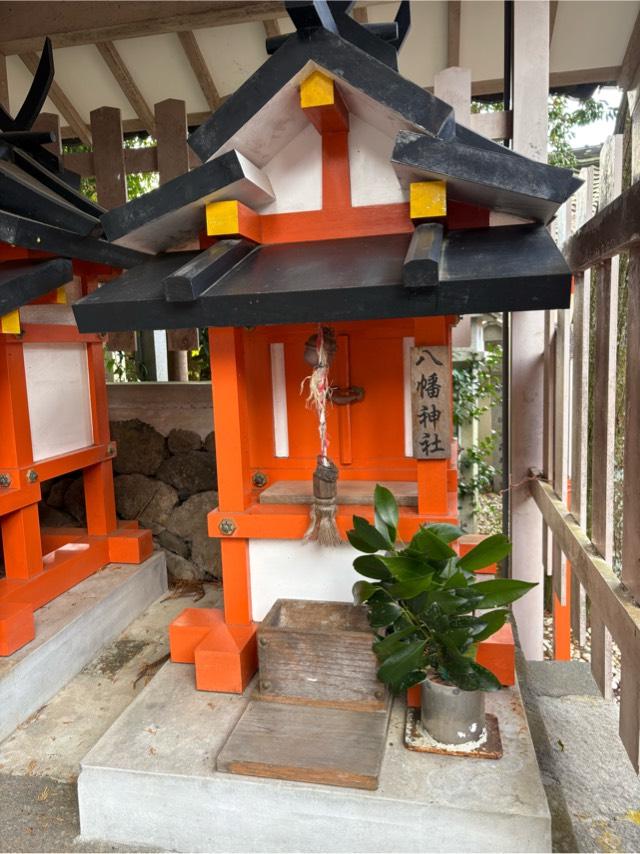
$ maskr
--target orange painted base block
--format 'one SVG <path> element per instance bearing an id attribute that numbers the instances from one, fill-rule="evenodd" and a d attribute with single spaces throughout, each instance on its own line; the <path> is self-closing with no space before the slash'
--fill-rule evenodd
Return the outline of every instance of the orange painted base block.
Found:
<path id="1" fill-rule="evenodd" d="M 0 580 L 0 656 L 8 656 L 35 638 L 33 612 L 73 587 L 111 562 L 139 564 L 151 555 L 153 548 L 151 532 L 126 526 L 107 536 L 90 536 L 82 529 L 42 529 L 41 536 L 44 554 L 42 571 L 26 579 L 5 578 Z"/>
<path id="2" fill-rule="evenodd" d="M 477 545 L 482 541 L 487 538 L 488 535 L 484 534 L 465 534 L 457 541 L 459 556 L 463 557 L 467 554 Z M 497 566 L 495 563 L 476 571 L 476 574 L 488 574 L 495 575 L 497 572 Z"/>
<path id="3" fill-rule="evenodd" d="M 17 603 L 0 603 L 0 656 L 7 656 L 35 638 L 35 628 L 33 611 L 30 606 Z"/>
<path id="4" fill-rule="evenodd" d="M 515 645 L 512 626 L 507 622 L 502 628 L 489 638 L 479 644 L 476 658 L 477 662 L 492 672 L 503 686 L 510 686 L 515 684 Z"/>
<path id="5" fill-rule="evenodd" d="M 169 626 L 171 661 L 195 664 L 196 689 L 206 691 L 232 693 L 242 693 L 257 670 L 256 625 L 234 626 L 225 623 L 222 609 L 199 609 L 191 608 L 185 610 Z"/>

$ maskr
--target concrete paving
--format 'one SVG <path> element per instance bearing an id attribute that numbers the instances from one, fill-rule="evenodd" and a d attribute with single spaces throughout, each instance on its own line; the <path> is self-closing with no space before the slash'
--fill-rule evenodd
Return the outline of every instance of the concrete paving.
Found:
<path id="1" fill-rule="evenodd" d="M 164 554 L 158 551 L 140 565 L 111 564 L 38 610 L 35 615 L 36 637 L 32 642 L 8 657 L 0 659 L 0 740 L 7 737 L 20 724 L 44 705 L 106 645 L 110 642 L 149 605 L 167 590 L 167 578 Z"/>
<path id="2" fill-rule="evenodd" d="M 77 786 L 82 834 L 89 839 L 107 839 L 123 844 L 140 842 L 176 851 L 227 852 L 545 851 L 550 849 L 550 817 L 518 689 L 506 689 L 488 697 L 488 710 L 499 717 L 505 755 L 499 762 L 410 752 L 403 745 L 404 705 L 397 701 L 392 717 L 379 789 L 374 792 L 228 774 L 215 771 L 215 757 L 245 706 L 248 697 L 194 691 L 192 667 L 168 663 L 85 757 Z"/>
<path id="3" fill-rule="evenodd" d="M 561 662 L 524 662 L 520 659 L 518 668 L 530 726 L 552 815 L 553 849 L 559 852 L 581 852 L 640 851 L 640 784 L 618 736 L 619 705 L 603 700 L 592 678 L 588 664 L 579 661 Z"/>

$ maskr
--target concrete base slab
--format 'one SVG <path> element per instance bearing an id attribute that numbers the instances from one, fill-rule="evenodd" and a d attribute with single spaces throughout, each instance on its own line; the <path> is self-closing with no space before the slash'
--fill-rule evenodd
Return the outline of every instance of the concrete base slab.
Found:
<path id="1" fill-rule="evenodd" d="M 140 565 L 111 564 L 37 611 L 35 615 L 36 639 L 7 658 L 0 659 L 0 740 L 5 739 L 25 720 L 44 705 L 86 665 L 102 648 L 116 637 L 149 605 L 167 590 L 166 562 L 163 552 L 157 552 Z"/>
<path id="2" fill-rule="evenodd" d="M 168 663 L 84 758 L 78 783 L 81 837 L 125 844 L 143 843 L 170 850 L 202 852 L 301 852 L 550 851 L 550 817 L 518 689 L 506 689 L 488 696 L 488 710 L 499 718 L 505 757 L 494 762 L 411 752 L 403 746 L 404 703 L 395 702 L 378 791 L 368 791 L 241 776 L 214 771 L 216 756 L 247 703 L 248 692 L 243 696 L 195 692 L 192 667 Z"/>

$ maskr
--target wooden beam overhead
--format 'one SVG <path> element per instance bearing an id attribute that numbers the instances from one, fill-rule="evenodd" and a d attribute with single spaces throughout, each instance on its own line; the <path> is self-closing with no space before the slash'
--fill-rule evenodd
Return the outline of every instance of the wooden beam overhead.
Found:
<path id="1" fill-rule="evenodd" d="M 364 24 L 368 23 L 368 11 L 366 7 L 362 6 L 359 6 L 353 9 L 353 18 L 359 23 Z"/>
<path id="2" fill-rule="evenodd" d="M 209 107 L 212 111 L 218 108 L 221 102 L 220 96 L 201 50 L 192 31 L 177 32 L 180 42 L 196 79 L 203 93 Z"/>
<path id="3" fill-rule="evenodd" d="M 9 94 L 8 87 L 7 66 L 5 54 L 0 54 L 0 105 L 8 112 L 10 111 Z"/>
<path id="4" fill-rule="evenodd" d="M 632 84 L 636 81 L 640 67 L 640 12 L 636 19 L 625 53 L 618 78 L 618 85 L 625 90 L 632 88 Z"/>
<path id="5" fill-rule="evenodd" d="M 79 113 L 58 84 L 54 80 L 49 90 L 49 98 L 62 116 L 68 123 L 71 131 L 67 136 L 79 138 L 81 142 L 89 146 L 92 146 L 92 137 L 89 129 Z M 22 61 L 32 74 L 35 74 L 39 61 L 39 56 L 35 53 L 19 54 Z"/>
<path id="6" fill-rule="evenodd" d="M 143 125 L 143 129 L 153 134 L 155 130 L 154 116 L 145 99 L 112 41 L 98 42 L 96 46 L 105 63 L 111 72 L 126 98 Z"/>
<path id="7" fill-rule="evenodd" d="M 51 37 L 54 47 L 65 47 L 218 26 L 286 17 L 284 3 L 279 0 L 262 0 L 258 2 L 246 2 L 223 0 L 210 0 L 206 2 L 193 2 L 166 0 L 159 3 L 154 0 L 130 0 L 118 3 L 99 0 L 69 0 L 53 3 L 48 0 L 33 0 L 33 2 L 0 2 L 0 18 L 2 25 L 0 36 L 0 52 L 8 55 L 39 51 L 45 36 Z"/>
<path id="8" fill-rule="evenodd" d="M 461 0 L 448 0 L 447 7 L 447 67 L 460 66 L 460 47 L 461 17 L 462 5 Z"/>
<path id="9" fill-rule="evenodd" d="M 549 44 L 551 45 L 553 38 L 557 14 L 558 10 L 559 0 L 549 0 Z"/>
<path id="10" fill-rule="evenodd" d="M 281 31 L 278 19 L 268 19 L 263 22 L 265 33 L 266 38 L 270 38 L 276 36 L 281 35 Z"/>

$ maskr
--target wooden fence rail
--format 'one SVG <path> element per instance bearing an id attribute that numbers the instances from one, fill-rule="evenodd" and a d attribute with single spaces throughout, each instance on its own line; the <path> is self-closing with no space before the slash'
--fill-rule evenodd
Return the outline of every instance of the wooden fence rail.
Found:
<path id="1" fill-rule="evenodd" d="M 547 536 L 547 568 L 553 576 L 554 657 L 567 660 L 571 655 L 571 639 L 584 646 L 588 624 L 591 632 L 591 667 L 594 678 L 605 698 L 612 694 L 612 642 L 619 648 L 621 658 L 620 737 L 637 772 L 640 764 L 640 467 L 640 173 L 640 167 L 632 171 L 630 187 L 623 190 L 623 137 L 617 134 L 603 144 L 599 168 L 599 197 L 594 215 L 594 170 L 583 170 L 584 183 L 575 200 L 564 207 L 551 229 L 575 275 L 572 309 L 547 313 L 547 355 L 545 361 L 545 473 L 532 472 L 531 493 L 541 513 Z M 628 251 L 627 283 L 626 350 L 623 511 L 623 537 L 620 578 L 614 570 L 614 515 L 618 334 L 620 254 Z M 640 122 L 634 121 L 632 133 L 638 134 Z"/>

